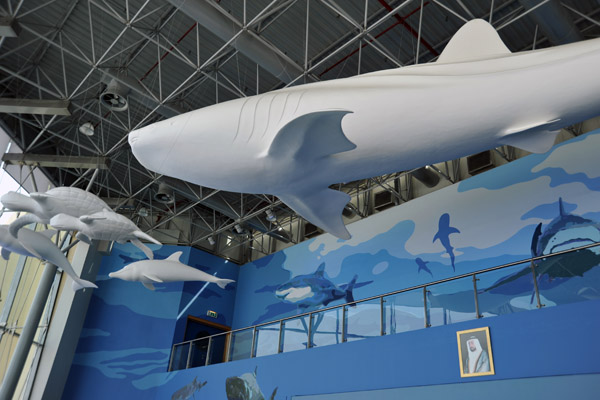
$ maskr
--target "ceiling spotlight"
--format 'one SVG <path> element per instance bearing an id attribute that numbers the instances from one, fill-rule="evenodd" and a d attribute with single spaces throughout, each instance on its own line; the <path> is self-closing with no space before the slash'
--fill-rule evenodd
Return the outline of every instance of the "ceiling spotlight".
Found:
<path id="1" fill-rule="evenodd" d="M 129 90 L 126 86 L 122 85 L 116 80 L 112 79 L 108 84 L 104 92 L 100 96 L 100 102 L 111 110 L 114 111 L 118 111 L 118 112 L 127 110 L 128 106 L 127 95 Z"/>
<path id="2" fill-rule="evenodd" d="M 94 125 L 90 122 L 85 122 L 78 128 L 79 132 L 87 136 L 93 136 L 94 134 Z"/>
<path id="3" fill-rule="evenodd" d="M 235 224 L 234 227 L 237 233 L 239 234 L 243 234 L 244 232 L 244 231 L 240 224 Z"/>
<path id="4" fill-rule="evenodd" d="M 158 190 L 154 196 L 154 198 L 157 202 L 165 204 L 173 203 L 174 201 L 174 196 L 173 191 L 169 186 L 164 183 L 160 183 L 159 186 Z"/>
<path id="5" fill-rule="evenodd" d="M 266 212 L 266 216 L 267 214 L 266 220 L 270 222 L 275 222 L 277 219 L 277 217 L 276 217 L 271 209 L 267 209 Z"/>
<path id="6" fill-rule="evenodd" d="M 213 246 L 217 243 L 216 242 L 214 238 L 212 237 L 214 236 L 209 236 L 207 239 L 210 245 Z"/>
<path id="7" fill-rule="evenodd" d="M 142 217 L 146 217 L 150 214 L 148 214 L 148 210 L 145 207 L 141 207 L 138 211 L 138 215 Z"/>

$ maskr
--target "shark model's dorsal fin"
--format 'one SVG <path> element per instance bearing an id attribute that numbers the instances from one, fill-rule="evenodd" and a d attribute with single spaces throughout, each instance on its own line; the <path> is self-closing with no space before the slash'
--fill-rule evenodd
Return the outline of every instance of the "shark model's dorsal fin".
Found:
<path id="1" fill-rule="evenodd" d="M 316 276 L 324 277 L 325 267 L 325 263 L 321 263 L 314 274 Z"/>
<path id="2" fill-rule="evenodd" d="M 437 63 L 450 63 L 481 60 L 495 57 L 502 55 L 511 54 L 510 50 L 505 45 L 492 25 L 481 19 L 476 19 L 468 22 L 459 29 L 449 42 L 438 58 Z"/>
<path id="3" fill-rule="evenodd" d="M 561 217 L 566 216 L 564 215 L 568 215 L 567 214 L 564 209 L 563 200 L 562 202 L 562 197 L 559 197 L 559 212 Z"/>
<path id="4" fill-rule="evenodd" d="M 180 258 L 182 254 L 182 251 L 177 251 L 169 256 L 166 260 L 178 262 L 180 262 Z"/>

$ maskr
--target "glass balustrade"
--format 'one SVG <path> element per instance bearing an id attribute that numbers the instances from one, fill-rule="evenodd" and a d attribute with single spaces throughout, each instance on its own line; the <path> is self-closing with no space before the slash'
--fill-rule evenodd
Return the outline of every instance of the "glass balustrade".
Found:
<path id="1" fill-rule="evenodd" d="M 600 268 L 594 268 L 600 264 L 600 244 L 591 244 L 577 249 L 487 269 L 366 299 L 356 302 L 334 306 L 312 312 L 222 334 L 173 345 L 169 370 L 176 370 L 305 349 L 311 347 L 320 347 L 384 335 L 388 335 L 475 319 L 600 298 Z"/>

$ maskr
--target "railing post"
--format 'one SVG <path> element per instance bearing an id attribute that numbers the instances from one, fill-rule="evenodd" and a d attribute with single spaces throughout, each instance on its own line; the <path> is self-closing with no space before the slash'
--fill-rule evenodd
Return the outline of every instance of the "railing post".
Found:
<path id="1" fill-rule="evenodd" d="M 424 314 L 424 320 L 425 328 L 427 328 L 431 326 L 429 323 L 428 313 L 427 304 L 427 288 L 425 285 L 423 288 L 423 294 Z"/>
<path id="2" fill-rule="evenodd" d="M 283 344 L 284 326 L 284 322 L 282 319 L 280 322 L 279 334 L 278 349 L 278 353 L 279 353 L 283 352 Z"/>
<path id="3" fill-rule="evenodd" d="M 476 278 L 476 274 L 473 274 L 473 281 L 474 297 L 475 305 L 476 317 L 477 319 L 482 318 L 482 315 L 480 314 L 479 307 L 478 299 L 477 284 L 478 279 Z"/>
<path id="4" fill-rule="evenodd" d="M 347 341 L 346 334 L 347 327 L 346 326 L 346 314 L 347 312 L 346 307 L 344 304 L 342 307 L 342 343 L 346 342 Z"/>
<path id="5" fill-rule="evenodd" d="M 172 371 L 172 365 L 174 357 L 175 349 L 176 345 L 173 345 L 172 348 L 172 350 L 169 362 L 168 371 L 168 372 Z"/>
<path id="6" fill-rule="evenodd" d="M 546 306 L 545 305 L 541 303 L 540 295 L 538 286 L 536 273 L 535 269 L 535 265 L 532 259 L 531 262 L 531 271 L 532 269 L 534 287 L 536 298 L 537 304 L 537 308 L 542 308 L 540 307 Z"/>
<path id="7" fill-rule="evenodd" d="M 307 343 L 307 349 L 311 348 L 312 346 L 311 340 L 312 332 L 312 325 L 313 313 L 311 312 L 308 317 L 308 329 L 307 336 L 308 334 Z"/>
<path id="8" fill-rule="evenodd" d="M 256 326 L 253 327 L 252 340 L 252 345 L 251 349 L 250 358 L 254 358 L 255 357 L 255 353 L 256 337 L 257 331 Z"/>
<path id="9" fill-rule="evenodd" d="M 206 355 L 206 359 L 205 366 L 211 365 L 210 364 L 210 360 L 212 349 L 212 336 L 209 336 L 208 341 L 208 343 Z"/>
<path id="10" fill-rule="evenodd" d="M 382 295 L 380 298 L 380 335 L 382 336 L 386 334 L 385 329 L 385 324 L 384 305 L 385 301 Z"/>
<path id="11" fill-rule="evenodd" d="M 225 362 L 230 362 L 231 360 L 231 356 L 232 354 L 231 349 L 233 342 L 233 335 L 231 331 L 227 333 L 226 342 L 226 347 Z"/>
<path id="12" fill-rule="evenodd" d="M 188 369 L 190 368 L 191 356 L 193 344 L 194 342 L 192 341 L 190 342 L 189 343 L 189 347 L 188 352 L 186 365 L 186 369 Z"/>

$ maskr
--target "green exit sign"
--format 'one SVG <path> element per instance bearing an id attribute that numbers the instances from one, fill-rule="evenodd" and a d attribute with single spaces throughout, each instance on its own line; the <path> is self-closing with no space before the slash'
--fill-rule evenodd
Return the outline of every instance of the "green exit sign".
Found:
<path id="1" fill-rule="evenodd" d="M 218 313 L 214 311 L 208 310 L 207 312 L 207 316 L 214 318 L 217 318 L 218 317 Z"/>

